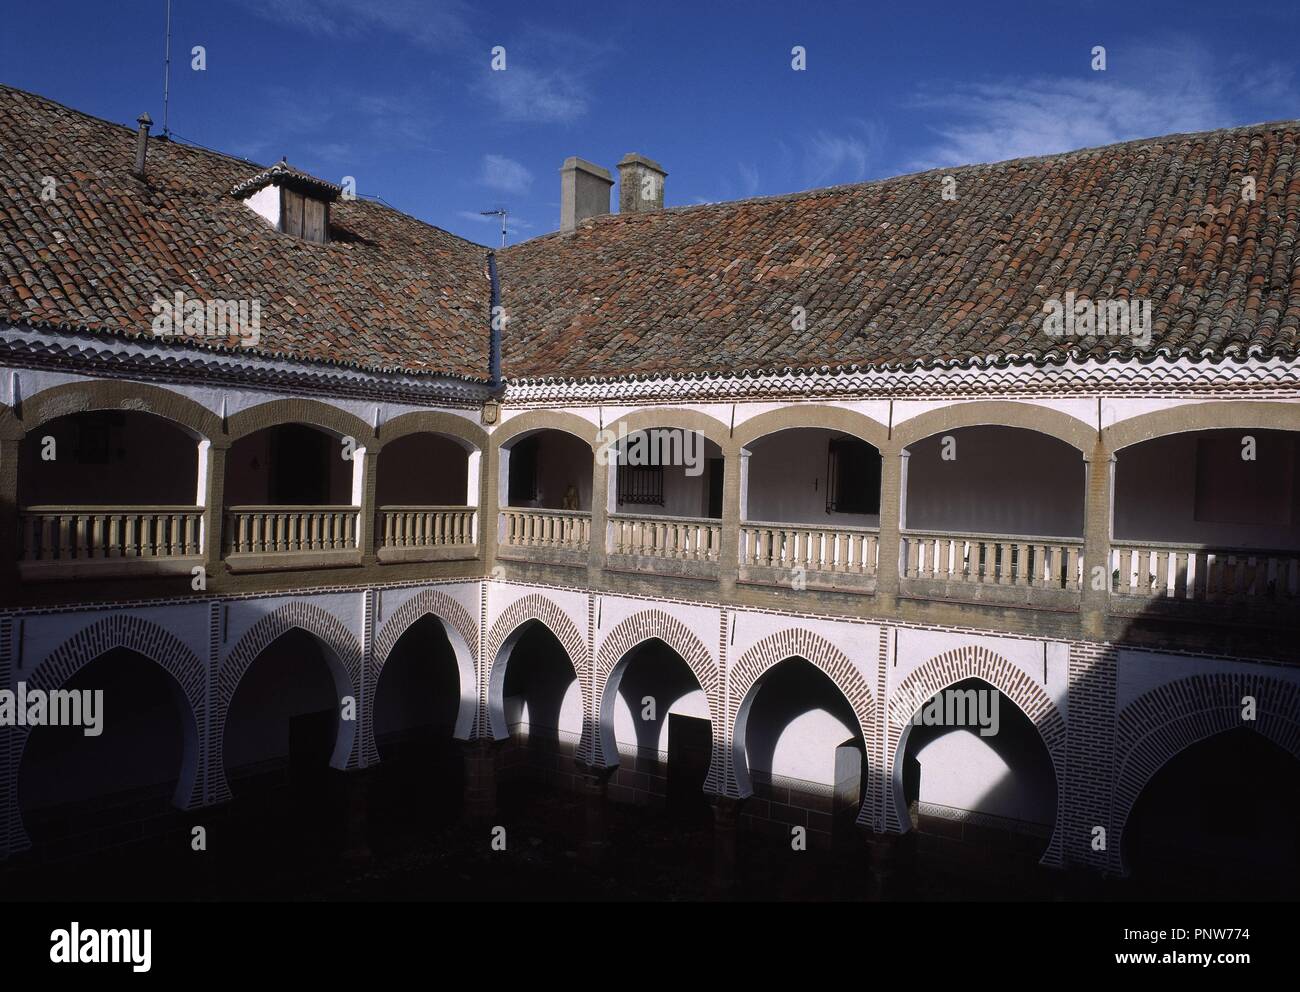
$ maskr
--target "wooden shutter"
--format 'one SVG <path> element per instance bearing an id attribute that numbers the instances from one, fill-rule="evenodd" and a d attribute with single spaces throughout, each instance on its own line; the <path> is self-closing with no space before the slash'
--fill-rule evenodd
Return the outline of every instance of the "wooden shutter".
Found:
<path id="1" fill-rule="evenodd" d="M 327 242 L 328 220 L 328 204 L 323 200 L 307 197 L 304 201 L 304 206 L 302 226 L 302 237 L 306 240 L 315 243 L 323 244 Z"/>
<path id="2" fill-rule="evenodd" d="M 282 201 L 283 205 L 281 230 L 285 233 L 298 237 L 303 237 L 304 205 L 304 197 L 301 193 L 282 187 Z"/>

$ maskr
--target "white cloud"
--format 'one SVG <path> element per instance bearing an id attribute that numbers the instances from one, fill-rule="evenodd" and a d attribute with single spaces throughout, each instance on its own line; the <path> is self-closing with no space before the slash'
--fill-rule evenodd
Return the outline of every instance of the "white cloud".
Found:
<path id="1" fill-rule="evenodd" d="M 585 85 L 575 76 L 566 70 L 539 71 L 524 65 L 517 65 L 507 61 L 507 70 L 489 71 L 485 89 L 487 96 L 495 104 L 498 114 L 503 120 L 511 122 L 568 123 L 586 114 L 590 101 Z"/>
<path id="2" fill-rule="evenodd" d="M 881 141 L 880 129 L 868 122 L 856 119 L 849 121 L 838 131 L 820 130 L 805 141 L 804 168 L 807 181 L 814 185 L 836 182 L 860 181 L 866 179 L 869 165 L 875 160 Z"/>
<path id="3" fill-rule="evenodd" d="M 1213 57 L 1196 45 L 1183 43 L 1159 49 L 1108 52 L 1108 70 L 1071 77 L 1041 77 L 952 86 L 922 92 L 915 100 L 916 107 L 940 113 L 945 119 L 931 127 L 938 139 L 915 159 L 901 165 L 904 171 L 1031 157 L 1173 133 L 1199 131 L 1255 121 L 1241 118 L 1243 106 L 1267 104 L 1289 89 L 1290 71 L 1274 65 L 1259 66 L 1248 72 L 1230 73 L 1215 65 Z"/>
<path id="4" fill-rule="evenodd" d="M 751 164 L 743 163 L 738 163 L 738 170 L 740 174 L 742 197 L 752 197 L 758 194 L 760 186 L 760 179 L 757 167 Z"/>
<path id="5" fill-rule="evenodd" d="M 504 193 L 519 195 L 525 194 L 531 186 L 533 179 L 531 172 L 522 164 L 503 156 L 492 154 L 486 154 L 483 159 L 482 169 L 479 182 L 483 185 Z"/>
<path id="6" fill-rule="evenodd" d="M 374 28 L 401 36 L 423 47 L 435 49 L 461 44 L 470 36 L 469 21 L 471 12 L 469 6 L 460 0 L 297 0 L 244 0 L 244 5 L 257 14 L 317 35 L 332 37 L 357 37 Z"/>

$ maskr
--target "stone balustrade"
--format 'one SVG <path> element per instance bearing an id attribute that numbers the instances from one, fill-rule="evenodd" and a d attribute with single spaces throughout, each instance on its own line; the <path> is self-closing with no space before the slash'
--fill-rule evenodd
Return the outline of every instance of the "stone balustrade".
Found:
<path id="1" fill-rule="evenodd" d="M 1300 597 L 1300 553 L 1255 549 L 1218 548 L 1151 542 L 1117 542 L 1111 542 L 1110 559 L 1112 591 L 1119 596 L 1178 603 L 1209 603 L 1242 602 L 1257 604 L 1295 604 Z"/>
<path id="2" fill-rule="evenodd" d="M 472 557 L 477 548 L 477 511 L 474 507 L 454 506 L 385 505 L 378 508 L 376 521 L 377 555 L 380 561 L 435 560 L 457 557 Z"/>

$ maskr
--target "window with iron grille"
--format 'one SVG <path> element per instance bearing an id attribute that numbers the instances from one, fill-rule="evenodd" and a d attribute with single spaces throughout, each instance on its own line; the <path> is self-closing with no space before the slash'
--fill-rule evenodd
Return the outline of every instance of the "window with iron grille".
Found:
<path id="1" fill-rule="evenodd" d="M 617 504 L 651 505 L 664 506 L 664 475 L 662 466 L 641 466 L 619 465 L 617 476 Z"/>
<path id="2" fill-rule="evenodd" d="M 865 514 L 878 514 L 880 502 L 881 456 L 875 447 L 855 437 L 840 437 L 829 440 L 826 495 L 826 512 Z"/>

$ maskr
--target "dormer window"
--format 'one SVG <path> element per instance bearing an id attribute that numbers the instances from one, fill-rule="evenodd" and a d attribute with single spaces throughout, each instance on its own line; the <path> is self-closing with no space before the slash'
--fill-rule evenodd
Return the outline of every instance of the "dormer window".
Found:
<path id="1" fill-rule="evenodd" d="M 340 187 L 305 173 L 282 161 L 232 188 L 231 193 L 282 232 L 313 243 L 324 244 L 329 242 L 330 205 L 343 192 Z"/>

